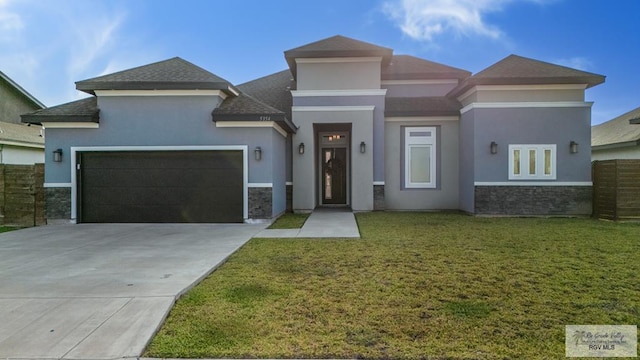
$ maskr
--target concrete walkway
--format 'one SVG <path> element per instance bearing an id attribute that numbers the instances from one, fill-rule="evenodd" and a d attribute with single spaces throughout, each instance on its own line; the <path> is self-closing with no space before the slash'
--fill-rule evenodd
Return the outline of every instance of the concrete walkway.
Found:
<path id="1" fill-rule="evenodd" d="M 258 233 L 255 237 L 272 238 L 360 238 L 359 230 L 354 215 L 350 210 L 331 208 L 316 208 L 310 215 L 301 229 L 267 229 Z"/>
<path id="2" fill-rule="evenodd" d="M 205 277 L 248 240 L 264 229 L 264 225 L 228 224 L 80 224 L 76 225 L 54 225 L 32 228 L 0 234 L 0 359 L 113 359 L 127 357 L 138 357 L 164 320 L 176 298 Z"/>

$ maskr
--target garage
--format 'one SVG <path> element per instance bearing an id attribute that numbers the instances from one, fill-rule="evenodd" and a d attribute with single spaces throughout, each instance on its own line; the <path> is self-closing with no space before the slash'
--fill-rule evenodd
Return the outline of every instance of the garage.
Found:
<path id="1" fill-rule="evenodd" d="M 184 150 L 180 151 L 77 151 L 77 221 L 85 223 L 227 223 L 244 221 L 244 181 L 243 150 Z"/>

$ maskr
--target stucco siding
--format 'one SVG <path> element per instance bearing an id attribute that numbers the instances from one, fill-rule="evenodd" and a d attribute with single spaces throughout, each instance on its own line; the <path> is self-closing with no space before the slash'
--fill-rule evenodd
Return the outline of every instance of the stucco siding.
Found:
<path id="1" fill-rule="evenodd" d="M 474 181 L 479 182 L 504 182 L 509 181 L 508 166 L 508 144 L 556 144 L 557 148 L 556 157 L 556 182 L 586 182 L 591 181 L 590 163 L 591 159 L 590 142 L 590 107 L 573 107 L 571 108 L 522 108 L 476 109 L 470 110 L 464 117 L 470 116 L 473 120 L 474 134 Z M 579 145 L 578 153 L 572 155 L 569 150 L 570 141 L 576 141 Z M 493 140 L 499 145 L 497 154 L 490 154 L 490 144 Z"/>
<path id="2" fill-rule="evenodd" d="M 474 170 L 475 166 L 474 155 L 474 129 L 473 112 L 467 112 L 461 116 L 459 134 L 460 168 L 459 177 L 459 189 L 460 209 L 473 214 L 475 208 L 474 199 Z"/>
<path id="3" fill-rule="evenodd" d="M 15 123 L 21 123 L 20 115 L 34 111 L 40 109 L 29 101 L 25 99 L 24 95 L 21 94 L 10 85 L 2 79 L 0 79 L 0 121 Z"/>
<path id="4" fill-rule="evenodd" d="M 386 209 L 395 210 L 428 210 L 459 209 L 459 144 L 458 140 L 459 134 L 459 121 L 433 122 L 389 122 L 385 124 L 386 171 L 384 192 Z M 404 172 L 404 127 L 432 126 L 437 128 L 436 164 L 437 180 L 436 189 L 408 189 L 403 186 Z"/>
<path id="5" fill-rule="evenodd" d="M 297 63 L 297 90 L 333 90 L 356 89 L 380 89 L 380 73 L 381 69 L 380 60 L 376 61 L 338 62 Z"/>
<path id="6" fill-rule="evenodd" d="M 276 216 L 282 213 L 286 210 L 286 160 L 285 162 L 286 154 L 285 148 L 287 140 L 278 133 L 272 130 L 271 137 L 272 144 L 271 144 L 270 148 L 273 153 L 271 157 L 272 173 L 272 216 Z M 263 155 L 265 154 L 263 149 Z"/>

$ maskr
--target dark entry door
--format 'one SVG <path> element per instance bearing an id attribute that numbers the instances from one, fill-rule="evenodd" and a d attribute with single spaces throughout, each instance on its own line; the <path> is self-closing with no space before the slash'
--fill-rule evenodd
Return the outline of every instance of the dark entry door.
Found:
<path id="1" fill-rule="evenodd" d="M 322 196 L 323 204 L 346 204 L 347 198 L 347 148 L 322 148 Z"/>
<path id="2" fill-rule="evenodd" d="M 104 223 L 190 223 L 243 222 L 243 152 L 235 150 L 217 150 L 215 151 L 137 151 L 85 152 L 79 153 L 78 188 L 79 222 Z"/>

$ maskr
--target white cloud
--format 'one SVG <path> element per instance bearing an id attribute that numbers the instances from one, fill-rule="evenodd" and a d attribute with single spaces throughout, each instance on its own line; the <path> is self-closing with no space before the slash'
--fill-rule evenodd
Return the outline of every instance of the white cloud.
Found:
<path id="1" fill-rule="evenodd" d="M 489 13 L 501 11 L 504 5 L 515 0 L 389 0 L 383 4 L 383 12 L 387 14 L 406 35 L 416 40 L 425 41 L 432 41 L 434 37 L 446 33 L 452 33 L 457 36 L 466 36 L 477 35 L 494 39 L 502 38 L 503 34 L 499 28 L 486 22 L 484 16 Z M 528 0 L 540 2 L 540 0 Z"/>
<path id="2" fill-rule="evenodd" d="M 573 57 L 571 58 L 557 59 L 552 62 L 554 63 L 580 70 L 588 71 L 594 67 L 592 61 L 587 58 L 583 57 Z"/>
<path id="3" fill-rule="evenodd" d="M 24 26 L 22 19 L 18 14 L 9 9 L 9 0 L 0 0 L 0 41 L 11 41 L 15 40 L 20 31 Z"/>

